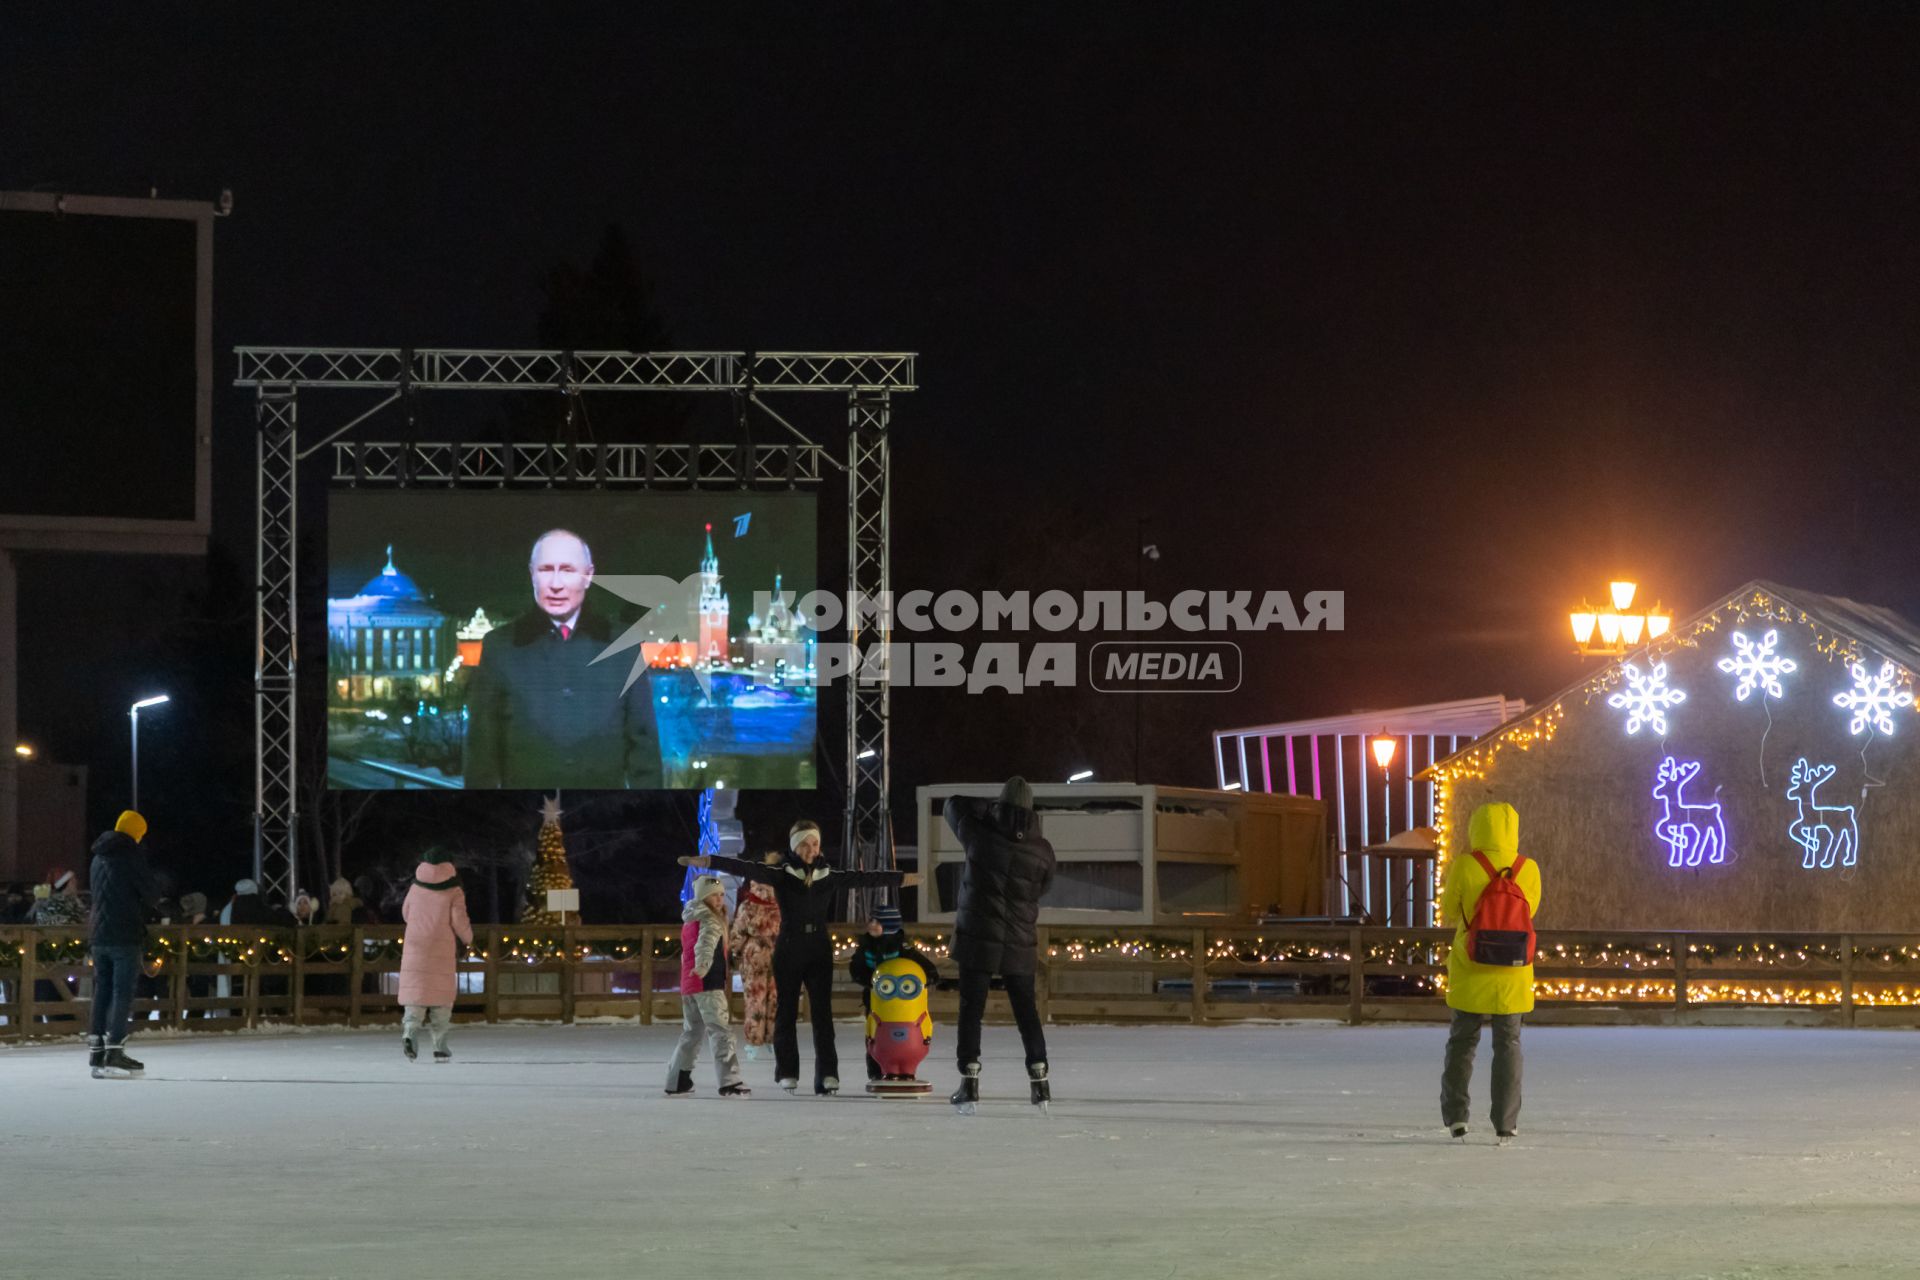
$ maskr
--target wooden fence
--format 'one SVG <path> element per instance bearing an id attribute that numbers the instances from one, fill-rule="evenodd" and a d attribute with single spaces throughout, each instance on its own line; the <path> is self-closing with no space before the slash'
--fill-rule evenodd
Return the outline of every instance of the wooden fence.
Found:
<path id="1" fill-rule="evenodd" d="M 1448 930 L 1313 927 L 1274 928 L 1043 928 L 1039 1002 L 1050 1022 L 1222 1023 L 1258 1019 L 1334 1018 L 1354 1023 L 1441 1019 Z M 1920 1025 L 1920 935 L 1610 934 L 1558 931 L 1540 934 L 1534 1023 Z M 148 969 L 133 1014 L 140 1026 L 215 1031 L 275 1024 L 361 1027 L 393 1023 L 401 1016 L 395 998 L 402 927 L 300 929 L 164 926 L 151 930 Z M 678 1021 L 679 928 L 672 926 L 496 926 L 476 926 L 476 946 L 462 960 L 456 1018 L 463 1021 L 621 1019 Z M 85 939 L 68 928 L 0 927 L 0 1040 L 79 1034 L 90 1012 L 91 974 Z M 908 931 L 951 979 L 945 929 L 915 926 Z M 840 1010 L 856 1009 L 858 997 L 844 972 L 855 934 L 838 930 Z M 936 1022 L 951 1022 L 958 1000 L 952 990 L 935 990 L 931 1005 Z M 1005 1020 L 1004 997 L 994 994 L 987 1016 Z"/>

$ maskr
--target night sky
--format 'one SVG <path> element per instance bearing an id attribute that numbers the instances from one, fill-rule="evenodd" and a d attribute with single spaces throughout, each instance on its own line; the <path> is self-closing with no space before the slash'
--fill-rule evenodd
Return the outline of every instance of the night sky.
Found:
<path id="1" fill-rule="evenodd" d="M 1248 679 L 1237 694 L 1154 699 L 1146 715 L 1145 774 L 1169 783 L 1211 780 L 1210 728 L 1492 693 L 1539 698 L 1575 676 L 1564 611 L 1624 574 L 1682 614 L 1754 576 L 1920 613 L 1913 356 L 1920 316 L 1914 15 L 1892 7 L 1135 5 L 465 6 L 13 6 L 0 41 L 0 187 L 209 199 L 232 187 L 236 211 L 216 227 L 216 555 L 210 567 L 35 557 L 23 568 L 23 729 L 116 786 L 129 687 L 167 678 L 193 635 L 241 627 L 231 686 L 208 677 L 203 704 L 238 707 L 212 757 L 239 761 L 237 777 L 183 760 L 167 781 L 242 820 L 250 800 L 252 448 L 247 394 L 228 388 L 233 344 L 532 346 L 546 269 L 589 257 L 610 222 L 628 233 L 677 347 L 919 351 L 921 390 L 896 402 L 893 523 L 895 587 L 1148 588 L 1341 589 L 1349 593 L 1344 634 L 1246 636 Z M 895 771 L 900 786 L 962 778 L 1132 772 L 1132 706 L 1085 690 L 972 699 L 923 691 L 897 695 Z M 822 492 L 822 560 L 838 555 L 837 506 Z M 840 410 L 818 404 L 802 424 L 833 442 Z M 1161 559 L 1137 563 L 1140 520 Z"/>

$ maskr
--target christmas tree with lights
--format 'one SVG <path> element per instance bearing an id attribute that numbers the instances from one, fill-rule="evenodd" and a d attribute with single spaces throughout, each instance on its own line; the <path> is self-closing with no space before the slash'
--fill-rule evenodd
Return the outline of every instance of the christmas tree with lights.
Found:
<path id="1" fill-rule="evenodd" d="M 567 861 L 564 839 L 560 824 L 562 812 L 557 793 L 544 799 L 542 807 L 542 822 L 537 839 L 537 858 L 527 886 L 527 901 L 521 917 L 522 923 L 556 925 L 563 924 L 560 914 L 547 909 L 547 891 L 573 888 Z"/>

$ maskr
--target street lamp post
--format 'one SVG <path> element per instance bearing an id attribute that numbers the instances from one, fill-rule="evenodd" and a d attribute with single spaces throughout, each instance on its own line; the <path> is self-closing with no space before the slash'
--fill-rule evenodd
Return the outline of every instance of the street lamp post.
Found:
<path id="1" fill-rule="evenodd" d="M 1577 652 L 1584 657 L 1622 657 L 1641 644 L 1643 636 L 1649 642 L 1667 634 L 1673 618 L 1657 604 L 1645 613 L 1629 613 L 1637 590 L 1635 582 L 1621 580 L 1608 583 L 1612 609 L 1597 609 L 1583 601 L 1579 609 L 1569 612 L 1568 617 Z"/>
<path id="2" fill-rule="evenodd" d="M 1392 789 L 1390 766 L 1394 757 L 1397 743 L 1395 738 L 1383 734 L 1372 739 L 1371 747 L 1372 753 L 1383 775 L 1382 827 L 1391 837 L 1390 813 Z"/>
<path id="3" fill-rule="evenodd" d="M 170 696 L 163 694 L 136 701 L 130 708 L 132 761 L 131 801 L 130 808 L 138 811 L 138 748 L 139 714 L 141 709 L 170 702 Z"/>

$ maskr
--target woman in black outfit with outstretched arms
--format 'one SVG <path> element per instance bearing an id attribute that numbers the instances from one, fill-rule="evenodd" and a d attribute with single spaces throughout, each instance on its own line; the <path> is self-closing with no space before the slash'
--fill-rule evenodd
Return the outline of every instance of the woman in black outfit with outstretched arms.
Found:
<path id="1" fill-rule="evenodd" d="M 814 821 L 802 819 L 790 831 L 790 852 L 783 864 L 774 866 L 721 856 L 681 857 L 680 864 L 715 870 L 772 886 L 781 910 L 781 922 L 773 957 L 776 991 L 775 1051 L 777 1084 L 790 1092 L 797 1089 L 799 1075 L 797 1020 L 799 999 L 803 987 L 809 998 L 815 1053 L 815 1094 L 837 1094 L 839 1083 L 831 1007 L 833 953 L 829 929 L 834 899 L 845 890 L 873 887 L 897 888 L 919 883 L 919 875 L 890 871 L 836 871 L 822 860 L 820 829 Z"/>

